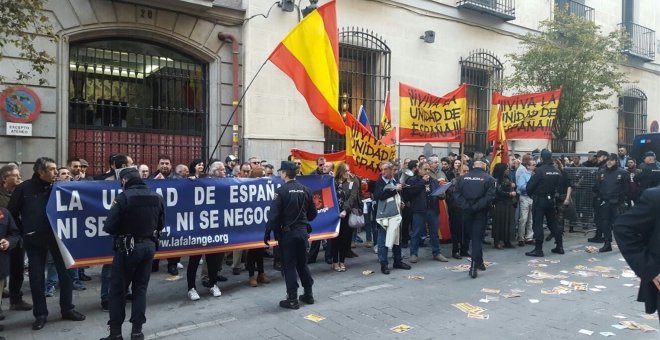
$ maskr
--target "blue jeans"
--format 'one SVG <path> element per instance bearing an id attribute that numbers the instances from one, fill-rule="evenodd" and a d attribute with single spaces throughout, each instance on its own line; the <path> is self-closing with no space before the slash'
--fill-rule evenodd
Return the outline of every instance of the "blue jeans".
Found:
<path id="1" fill-rule="evenodd" d="M 111 283 L 111 281 L 112 265 L 104 265 L 102 266 L 101 275 L 101 301 L 103 302 L 108 300 Z"/>
<path id="2" fill-rule="evenodd" d="M 383 265 L 388 266 L 388 249 L 385 245 L 386 234 L 386 230 L 379 225 L 375 224 L 378 231 L 377 246 L 378 244 L 378 256 L 379 262 Z M 392 249 L 394 263 L 401 263 L 402 259 L 401 249 L 399 245 L 394 245 Z"/>
<path id="3" fill-rule="evenodd" d="M 48 252 L 46 268 L 47 269 L 46 284 L 46 288 L 51 287 L 57 287 L 58 285 L 58 276 L 55 265 L 54 261 L 50 252 Z"/>
<path id="4" fill-rule="evenodd" d="M 440 245 L 438 231 L 438 213 L 432 210 L 428 210 L 422 213 L 413 212 L 412 229 L 410 244 L 410 256 L 418 256 L 419 244 L 423 235 L 425 234 L 426 227 L 427 223 L 429 227 L 430 242 L 432 249 L 432 255 L 435 256 L 440 254 Z"/>

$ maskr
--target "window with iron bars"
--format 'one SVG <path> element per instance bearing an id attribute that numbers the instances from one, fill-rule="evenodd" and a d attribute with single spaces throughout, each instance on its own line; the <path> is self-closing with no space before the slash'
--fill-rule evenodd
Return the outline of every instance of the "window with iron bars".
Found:
<path id="1" fill-rule="evenodd" d="M 647 97 L 644 92 L 637 88 L 633 87 L 625 90 L 619 98 L 618 129 L 618 147 L 624 147 L 631 150 L 634 138 L 638 134 L 646 132 L 647 118 Z"/>
<path id="2" fill-rule="evenodd" d="M 207 65 L 167 47 L 140 41 L 113 39 L 75 43 L 71 44 L 69 67 L 69 157 L 85 158 L 90 164 L 89 172 L 98 173 L 107 168 L 107 160 L 111 154 L 118 153 L 130 155 L 135 161 L 153 167 L 158 163 L 158 154 L 168 154 L 176 163 L 186 163 L 195 158 L 204 158 L 207 151 L 208 89 Z"/>
<path id="3" fill-rule="evenodd" d="M 367 30 L 353 27 L 349 28 L 342 28 L 339 33 L 339 90 L 340 96 L 338 106 L 342 115 L 351 114 L 358 118 L 360 106 L 364 106 L 368 120 L 376 137 L 380 137 L 378 128 L 382 112 L 384 108 L 385 95 L 390 88 L 391 51 L 382 38 Z M 345 137 L 325 126 L 325 133 L 324 152 L 328 153 L 345 150 Z"/>
<path id="4" fill-rule="evenodd" d="M 478 151 L 485 152 L 490 145 L 486 140 L 486 135 L 491 106 L 492 96 L 493 91 L 502 91 L 501 87 L 503 66 L 497 57 L 489 51 L 480 49 L 471 52 L 467 58 L 461 58 L 459 63 L 461 67 L 461 83 L 467 83 L 467 116 L 465 130 L 465 141 L 463 144 L 463 152 L 471 152 Z"/>

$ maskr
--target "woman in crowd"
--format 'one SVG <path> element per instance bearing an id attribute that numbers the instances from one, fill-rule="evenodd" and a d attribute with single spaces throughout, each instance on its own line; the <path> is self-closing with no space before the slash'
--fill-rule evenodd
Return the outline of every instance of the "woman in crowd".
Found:
<path id="1" fill-rule="evenodd" d="M 512 223 L 514 220 L 516 201 L 517 203 L 515 186 L 510 180 L 508 175 L 509 171 L 507 163 L 497 163 L 494 168 L 492 176 L 496 179 L 496 197 L 494 201 L 493 215 L 493 223 L 492 230 L 495 248 L 500 249 L 505 248 L 512 248 L 511 240 L 513 235 Z"/>
<path id="2" fill-rule="evenodd" d="M 205 168 L 205 164 L 203 160 L 201 159 L 195 159 L 191 161 L 189 168 L 190 175 L 189 178 L 192 179 L 206 177 Z"/>
<path id="3" fill-rule="evenodd" d="M 452 181 L 455 178 L 460 176 L 463 163 L 460 159 L 457 159 L 453 161 L 452 165 L 449 170 L 446 174 L 447 178 L 448 181 Z"/>
<path id="4" fill-rule="evenodd" d="M 249 249 L 247 252 L 245 265 L 249 275 L 248 285 L 252 287 L 257 287 L 259 283 L 269 283 L 272 281 L 264 274 L 264 257 L 266 254 L 264 248 L 257 248 L 255 249 Z M 261 178 L 265 176 L 265 171 L 261 168 L 253 168 L 250 173 L 250 178 Z M 255 266 L 258 275 L 255 277 Z"/>
<path id="5" fill-rule="evenodd" d="M 350 173 L 349 167 L 346 163 L 342 163 L 337 168 L 335 174 L 335 183 L 337 196 L 340 208 L 340 229 L 338 237 L 331 240 L 332 260 L 332 268 L 336 271 L 341 272 L 346 270 L 344 262 L 346 255 L 351 249 L 351 242 L 353 230 L 349 227 L 348 222 L 349 216 L 353 208 L 360 208 L 359 192 L 360 188 L 360 183 L 358 179 Z"/>

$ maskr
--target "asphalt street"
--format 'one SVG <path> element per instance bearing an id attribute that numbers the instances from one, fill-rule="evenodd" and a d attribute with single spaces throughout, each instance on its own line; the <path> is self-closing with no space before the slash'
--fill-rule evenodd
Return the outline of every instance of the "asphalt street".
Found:
<path id="1" fill-rule="evenodd" d="M 659 332 L 614 328 L 623 321 L 632 321 L 659 329 L 657 314 L 645 320 L 642 304 L 635 301 L 639 279 L 630 276 L 619 250 L 604 254 L 588 253 L 586 239 L 582 234 L 570 234 L 565 238 L 566 255 L 550 254 L 551 244 L 545 244 L 546 257 L 538 259 L 523 256 L 532 246 L 500 250 L 485 246 L 485 260 L 493 263 L 474 280 L 459 265 L 468 265 L 469 261 L 452 259 L 447 263 L 431 261 L 430 248 L 420 249 L 420 261 L 409 271 L 395 270 L 389 275 L 381 275 L 374 250 L 360 246 L 355 249 L 360 257 L 346 260 L 348 271 L 337 273 L 323 262 L 323 254 L 319 255 L 320 263 L 310 265 L 315 281 L 314 291 L 316 300 L 315 305 L 302 305 L 299 310 L 283 310 L 277 304 L 285 295 L 284 280 L 272 267 L 272 259 L 266 259 L 267 274 L 273 279 L 272 283 L 253 288 L 246 285 L 247 272 L 235 277 L 225 265 L 222 273 L 229 281 L 220 283 L 222 297 L 214 298 L 198 283 L 201 300 L 194 302 L 188 300 L 184 269 L 179 280 L 171 280 L 161 260 L 161 272 L 152 275 L 148 295 L 147 322 L 143 330 L 148 339 L 375 339 L 390 338 L 413 339 L 469 338 L 474 339 L 570 339 L 603 338 L 607 335 L 627 339 L 660 339 Z M 60 321 L 58 295 L 48 299 L 50 314 L 49 321 L 42 331 L 33 331 L 29 328 L 34 319 L 31 312 L 8 311 L 8 301 L 4 299 L 5 331 L 0 334 L 10 339 L 97 339 L 107 335 L 107 314 L 100 309 L 99 288 L 99 268 L 91 268 L 92 281 L 86 282 L 87 290 L 74 292 L 75 307 L 87 316 L 86 322 Z M 442 253 L 449 258 L 451 245 L 442 245 Z M 27 301 L 31 301 L 27 281 L 24 286 Z M 124 324 L 124 336 L 130 331 L 130 323 Z M 539 271 L 535 277 L 530 277 L 534 271 Z"/>

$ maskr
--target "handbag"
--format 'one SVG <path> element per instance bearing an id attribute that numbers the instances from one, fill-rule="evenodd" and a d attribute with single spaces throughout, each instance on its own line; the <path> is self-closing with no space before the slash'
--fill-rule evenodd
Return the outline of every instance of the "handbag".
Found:
<path id="1" fill-rule="evenodd" d="M 358 209 L 357 208 L 353 208 L 350 213 L 348 221 L 349 228 L 350 227 L 355 229 L 363 227 L 365 225 L 365 221 L 363 213 Z"/>

